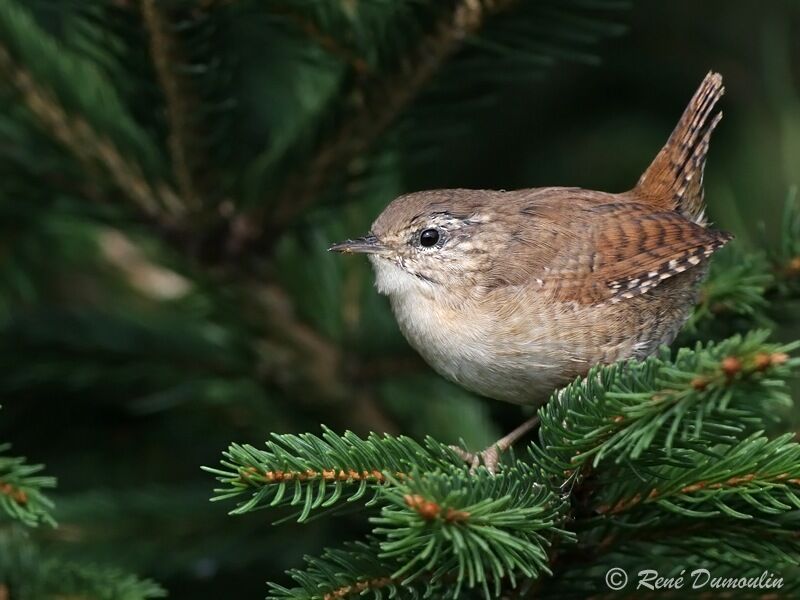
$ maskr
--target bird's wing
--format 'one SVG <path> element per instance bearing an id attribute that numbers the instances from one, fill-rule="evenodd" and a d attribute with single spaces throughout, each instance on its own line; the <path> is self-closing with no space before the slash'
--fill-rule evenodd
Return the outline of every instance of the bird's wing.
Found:
<path id="1" fill-rule="evenodd" d="M 674 211 L 655 212 L 649 207 L 626 200 L 579 206 L 561 212 L 557 227 L 544 227 L 545 232 L 534 243 L 540 250 L 531 256 L 538 265 L 530 265 L 527 285 L 536 286 L 553 294 L 554 299 L 587 305 L 619 301 L 647 292 L 665 280 L 697 265 L 732 238 L 728 233 L 708 229 L 691 221 Z"/>

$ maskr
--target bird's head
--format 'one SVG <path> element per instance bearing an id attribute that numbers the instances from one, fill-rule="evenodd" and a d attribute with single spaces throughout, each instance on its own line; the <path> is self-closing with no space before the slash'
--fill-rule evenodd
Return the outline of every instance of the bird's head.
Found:
<path id="1" fill-rule="evenodd" d="M 334 244 L 329 250 L 344 253 L 363 253 L 369 256 L 376 272 L 376 286 L 381 293 L 391 295 L 419 289 L 435 290 L 437 286 L 457 287 L 479 285 L 482 274 L 486 273 L 497 256 L 498 244 L 502 244 L 509 234 L 496 219 L 496 212 L 490 209 L 487 196 L 499 193 L 479 190 L 437 190 L 414 193 L 398 197 L 385 208 L 375 221 L 366 236 Z"/>

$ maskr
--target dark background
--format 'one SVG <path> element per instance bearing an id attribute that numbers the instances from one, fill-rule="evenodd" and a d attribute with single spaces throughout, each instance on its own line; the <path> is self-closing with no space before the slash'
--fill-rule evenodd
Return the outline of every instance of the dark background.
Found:
<path id="1" fill-rule="evenodd" d="M 385 299 L 374 293 L 365 259 L 327 255 L 328 243 L 365 232 L 384 204 L 403 191 L 445 187 L 511 188 L 565 185 L 620 192 L 632 186 L 666 139 L 700 80 L 712 68 L 725 76 L 724 118 L 712 140 L 705 178 L 710 217 L 717 226 L 734 232 L 741 247 L 761 244 L 756 224 L 763 221 L 772 240 L 789 190 L 800 179 L 800 5 L 791 1 L 687 1 L 643 2 L 605 14 L 615 31 L 527 80 L 513 75 L 505 86 L 495 82 L 485 103 L 486 85 L 472 86 L 469 62 L 450 75 L 466 83 L 409 113 L 365 161 L 389 161 L 352 194 L 348 183 L 332 184 L 321 201 L 232 267 L 212 260 L 189 258 L 147 227 L 111 209 L 84 209 L 79 198 L 36 170 L 63 150 L 16 108 L 14 93 L 4 94 L 2 212 L 0 247 L 2 350 L 0 438 L 58 477 L 56 529 L 37 532 L 37 539 L 52 551 L 72 558 L 114 564 L 157 579 L 177 598 L 263 597 L 267 580 L 284 581 L 283 570 L 300 565 L 302 556 L 366 532 L 358 515 L 271 526 L 272 514 L 227 517 L 231 504 L 207 502 L 215 482 L 199 466 L 215 465 L 229 442 L 261 444 L 271 432 L 318 432 L 320 422 L 338 430 L 383 430 L 481 446 L 522 417 L 522 410 L 475 398 L 438 378 L 413 354 L 397 332 Z M 304 123 L 329 79 L 339 74 L 339 66 L 308 51 L 289 52 L 288 38 L 299 34 L 279 18 L 236 22 L 235 13 L 221 30 L 241 61 L 227 91 L 239 100 L 229 128 L 216 138 L 211 127 L 202 128 L 209 170 L 221 165 L 216 190 L 239 206 L 264 196 L 248 191 L 261 185 L 268 198 L 274 180 L 307 167 L 301 148 L 254 177 L 249 160 L 272 164 L 269 152 L 295 123 Z M 303 355 L 283 348 L 284 332 L 271 338 L 268 318 L 249 305 L 259 292 L 240 273 L 283 289 L 297 321 L 335 349 L 329 361 L 356 394 L 330 395 L 310 391 Z M 135 115 L 156 138 L 165 128 L 152 72 L 132 66 L 110 76 Z M 58 38 L 64 22 L 46 2 L 33 2 L 37 17 Z M 75 182 L 94 177 L 54 158 L 52 170 Z M 9 123 L 31 128 L 22 148 Z M 103 190 L 108 205 L 124 201 L 123 194 Z M 408 142 L 403 128 L 431 133 Z"/>

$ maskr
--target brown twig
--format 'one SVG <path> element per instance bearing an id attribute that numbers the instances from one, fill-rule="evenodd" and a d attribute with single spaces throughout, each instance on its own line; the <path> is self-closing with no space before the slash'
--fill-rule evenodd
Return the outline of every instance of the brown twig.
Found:
<path id="1" fill-rule="evenodd" d="M 168 219 L 180 211 L 180 204 L 174 192 L 164 183 L 153 186 L 144 177 L 139 166 L 127 160 L 110 140 L 96 132 L 85 119 L 69 114 L 49 91 L 39 85 L 28 71 L 16 63 L 6 48 L 0 46 L 0 69 L 22 97 L 25 104 L 43 128 L 69 151 L 88 169 L 94 169 L 98 163 L 105 168 L 121 192 L 125 194 L 145 216 L 154 219 Z"/>
<path id="2" fill-rule="evenodd" d="M 323 480 L 329 482 L 353 482 L 368 481 L 381 484 L 387 481 L 386 476 L 380 471 L 376 470 L 368 471 L 364 470 L 358 471 L 351 469 L 346 470 L 333 468 L 329 469 L 297 471 L 287 470 L 276 470 L 261 472 L 254 468 L 240 470 L 239 478 L 242 482 L 264 484 L 280 483 L 290 481 L 305 482 Z M 393 475 L 400 480 L 408 477 L 405 473 L 398 472 Z"/>
<path id="3" fill-rule="evenodd" d="M 198 191 L 194 180 L 190 149 L 196 150 L 198 145 L 191 127 L 192 117 L 195 112 L 190 94 L 186 89 L 186 81 L 175 72 L 175 65 L 180 63 L 179 43 L 170 32 L 170 23 L 154 0 L 141 0 L 141 10 L 144 23 L 149 33 L 150 51 L 156 74 L 165 98 L 167 120 L 169 127 L 168 146 L 176 181 L 183 200 L 191 209 L 198 209 L 201 203 Z"/>
<path id="4" fill-rule="evenodd" d="M 423 36 L 405 58 L 401 60 L 396 71 L 383 77 L 368 77 L 360 80 L 344 102 L 350 109 L 336 129 L 327 137 L 321 140 L 308 164 L 303 165 L 290 175 L 275 201 L 268 204 L 274 209 L 269 213 L 264 209 L 239 217 L 246 223 L 233 228 L 226 246 L 229 253 L 235 256 L 266 233 L 265 220 L 269 219 L 271 229 L 280 230 L 308 208 L 321 196 L 333 177 L 348 170 L 356 159 L 365 152 L 419 94 L 444 63 L 462 47 L 465 39 L 479 31 L 488 16 L 504 9 L 513 4 L 516 0 L 458 0 L 439 20 L 431 32 Z"/>
<path id="5" fill-rule="evenodd" d="M 382 577 L 359 581 L 350 585 L 346 585 L 327 593 L 323 596 L 323 600 L 339 600 L 354 595 L 359 595 L 368 590 L 375 590 L 394 584 L 395 580 L 389 577 Z"/>

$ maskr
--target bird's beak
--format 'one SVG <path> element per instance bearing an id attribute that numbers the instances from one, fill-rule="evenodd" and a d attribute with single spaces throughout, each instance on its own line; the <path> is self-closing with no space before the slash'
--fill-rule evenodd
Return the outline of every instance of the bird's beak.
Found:
<path id="1" fill-rule="evenodd" d="M 378 240 L 375 236 L 370 234 L 366 236 L 334 244 L 327 250 L 342 253 L 357 253 L 374 254 L 383 251 L 385 248 Z"/>

